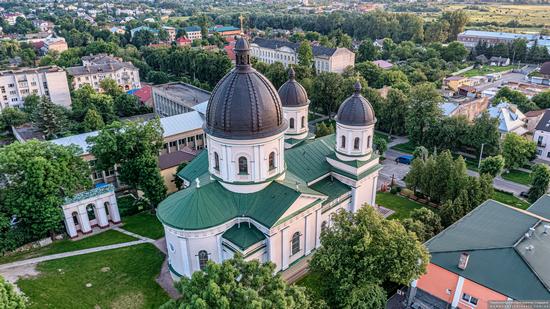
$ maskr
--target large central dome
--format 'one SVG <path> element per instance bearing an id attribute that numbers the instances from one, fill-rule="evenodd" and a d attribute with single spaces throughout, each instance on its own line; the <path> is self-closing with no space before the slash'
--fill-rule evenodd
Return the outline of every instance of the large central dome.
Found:
<path id="1" fill-rule="evenodd" d="M 206 118 L 205 131 L 211 136 L 230 139 L 254 139 L 272 136 L 285 131 L 287 127 L 282 111 L 282 104 L 276 89 L 268 79 L 260 73 L 253 69 L 250 63 L 250 47 L 247 40 L 240 38 L 235 44 L 236 62 L 236 68 L 227 74 L 215 87 L 208 103 Z"/>

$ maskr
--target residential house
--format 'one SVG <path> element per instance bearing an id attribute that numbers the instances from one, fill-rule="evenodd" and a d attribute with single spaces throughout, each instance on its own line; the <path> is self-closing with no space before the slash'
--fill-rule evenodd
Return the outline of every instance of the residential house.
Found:
<path id="1" fill-rule="evenodd" d="M 547 265 L 550 258 L 550 195 L 544 195 L 526 210 L 523 210 L 491 200 L 485 202 L 426 243 L 431 257 L 426 273 L 417 280 L 413 281 L 409 290 L 408 304 L 413 308 L 474 308 L 478 309 L 499 308 L 516 308 L 523 301 L 542 301 L 547 303 L 550 299 L 550 274 Z"/>
<path id="2" fill-rule="evenodd" d="M 55 26 L 53 22 L 39 19 L 36 19 L 32 21 L 33 26 L 40 30 L 42 32 L 52 33 L 54 27 Z"/>
<path id="3" fill-rule="evenodd" d="M 139 101 L 143 104 L 150 107 L 153 107 L 152 90 L 152 86 L 148 84 L 142 83 L 142 88 L 132 91 L 128 92 L 131 94 L 137 97 L 138 97 Z"/>
<path id="4" fill-rule="evenodd" d="M 510 65 L 510 58 L 501 57 L 499 57 L 494 56 L 490 58 L 489 62 L 491 66 L 506 66 Z"/>
<path id="5" fill-rule="evenodd" d="M 550 85 L 550 61 L 543 63 L 539 70 L 530 76 L 530 79 L 532 83 L 543 85 Z"/>
<path id="6" fill-rule="evenodd" d="M 456 75 L 458 76 L 451 76 L 444 79 L 443 84 L 444 87 L 452 91 L 457 92 L 459 87 L 465 85 L 469 86 L 470 84 L 470 80 L 466 77 L 460 76 Z"/>
<path id="7" fill-rule="evenodd" d="M 391 69 L 393 66 L 394 65 L 390 62 L 385 60 L 376 60 L 372 62 L 380 68 L 386 70 Z"/>
<path id="8" fill-rule="evenodd" d="M 542 118 L 546 111 L 545 109 L 539 109 L 541 110 L 536 110 L 527 112 L 525 113 L 527 124 L 527 128 L 529 132 L 529 133 L 534 134 L 534 132 L 538 124 Z"/>
<path id="9" fill-rule="evenodd" d="M 292 64 L 298 64 L 298 56 L 297 51 L 301 43 L 295 43 L 287 41 L 259 38 L 255 38 L 251 43 L 252 56 L 263 62 L 271 64 L 271 63 L 280 62 L 286 67 Z M 317 72 L 329 72 L 342 73 L 346 68 L 354 66 L 355 60 L 355 53 L 346 48 L 330 48 L 322 46 L 317 46 L 313 45 L 312 49 L 314 57 L 314 65 Z"/>
<path id="10" fill-rule="evenodd" d="M 180 37 L 176 39 L 176 44 L 179 46 L 191 46 L 192 42 L 192 40 L 188 38 L 184 37 Z"/>
<path id="11" fill-rule="evenodd" d="M 8 24 L 12 26 L 16 24 L 16 21 L 18 17 L 25 18 L 25 15 L 21 13 L 17 12 L 13 13 L 9 13 L 3 14 L 3 18 Z"/>
<path id="12" fill-rule="evenodd" d="M 136 33 L 142 31 L 147 31 L 151 32 L 155 35 L 158 35 L 159 30 L 155 29 L 145 26 L 141 26 L 130 30 L 131 38 L 133 38 Z"/>
<path id="13" fill-rule="evenodd" d="M 72 84 L 74 89 L 78 89 L 87 84 L 92 86 L 97 91 L 102 91 L 100 84 L 101 81 L 106 78 L 110 78 L 116 81 L 120 88 L 127 91 L 141 88 L 139 73 L 139 69 L 130 62 L 123 62 L 120 58 L 116 58 L 103 54 L 95 56 L 87 56 L 83 57 L 84 66 L 71 67 L 67 69 L 68 74 L 73 77 Z"/>
<path id="14" fill-rule="evenodd" d="M 110 28 L 109 27 L 109 31 L 112 33 L 117 34 L 124 35 L 126 32 L 125 28 L 121 27 L 118 27 L 114 26 Z"/>
<path id="15" fill-rule="evenodd" d="M 163 26 L 162 29 L 163 29 L 168 33 L 169 41 L 171 42 L 175 40 L 176 38 L 176 28 L 168 26 Z"/>
<path id="16" fill-rule="evenodd" d="M 538 123 L 533 134 L 533 139 L 537 144 L 537 149 L 536 153 L 537 155 L 537 159 L 544 161 L 550 164 L 550 110 L 545 109 L 542 117 Z"/>
<path id="17" fill-rule="evenodd" d="M 440 105 L 444 115 L 448 117 L 458 116 L 462 116 L 466 117 L 469 121 L 473 121 L 482 113 L 488 109 L 489 100 L 486 96 L 485 98 L 469 98 L 449 99 L 444 103 Z"/>
<path id="18" fill-rule="evenodd" d="M 526 121 L 526 117 L 517 107 L 517 106 L 506 102 L 502 102 L 495 106 L 490 107 L 488 110 L 490 117 L 499 119 L 499 124 L 498 129 L 502 136 L 508 133 L 512 132 L 522 136 L 528 133 L 527 125 Z"/>
<path id="19" fill-rule="evenodd" d="M 24 68 L 13 70 L 0 71 L 0 110 L 7 107 L 22 107 L 25 99 L 28 95 L 35 94 L 41 96 L 46 96 L 55 104 L 63 106 L 67 108 L 71 106 L 71 99 L 68 85 L 66 72 L 62 68 L 55 66 L 46 66 L 35 68 Z"/>

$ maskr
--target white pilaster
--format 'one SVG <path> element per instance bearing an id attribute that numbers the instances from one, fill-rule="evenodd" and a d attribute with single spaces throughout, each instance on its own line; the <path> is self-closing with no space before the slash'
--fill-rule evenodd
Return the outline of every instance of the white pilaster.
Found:
<path id="1" fill-rule="evenodd" d="M 99 227 L 103 228 L 108 226 L 109 225 L 107 215 L 105 208 L 105 206 L 101 200 L 95 203 L 96 207 L 95 205 L 97 216 L 97 222 L 99 226 Z"/>
<path id="2" fill-rule="evenodd" d="M 70 213 L 64 212 L 64 221 L 67 231 L 68 235 L 72 238 L 78 236 L 72 213 Z"/>
<path id="3" fill-rule="evenodd" d="M 464 283 L 464 278 L 460 276 L 459 275 L 453 298 L 451 305 L 452 308 L 457 308 L 459 301 L 461 298 L 463 285 Z"/>
<path id="4" fill-rule="evenodd" d="M 81 230 L 84 233 L 89 233 L 92 231 L 86 208 L 86 205 L 81 205 L 78 209 L 79 219 Z"/>
<path id="5" fill-rule="evenodd" d="M 315 244 L 315 248 L 319 248 L 320 246 L 320 242 L 321 226 L 322 222 L 321 217 L 321 208 L 319 208 L 316 212 L 316 217 L 315 221 L 316 225 L 316 235 Z"/>
<path id="6" fill-rule="evenodd" d="M 116 198 L 117 197 L 113 194 L 110 198 L 109 203 L 109 212 L 111 219 L 113 222 L 114 223 L 120 223 L 121 221 L 120 215 Z"/>
<path id="7" fill-rule="evenodd" d="M 289 264 L 289 248 L 288 235 L 287 228 L 286 228 L 282 230 L 281 231 L 281 246 L 282 266 L 282 270 L 284 270 L 288 268 Z"/>
<path id="8" fill-rule="evenodd" d="M 308 255 L 310 252 L 309 246 L 308 243 L 308 225 L 307 223 L 309 215 L 304 217 L 304 255 Z"/>

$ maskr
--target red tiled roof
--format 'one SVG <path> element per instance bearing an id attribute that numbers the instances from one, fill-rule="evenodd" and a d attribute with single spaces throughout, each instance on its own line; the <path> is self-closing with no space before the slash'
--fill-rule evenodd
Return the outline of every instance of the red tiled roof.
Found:
<path id="1" fill-rule="evenodd" d="M 132 94 L 136 96 L 137 96 L 142 103 L 146 102 L 151 99 L 152 93 L 152 87 L 148 85 L 144 85 L 141 89 L 137 90 Z"/>
<path id="2" fill-rule="evenodd" d="M 234 52 L 234 48 L 233 44 L 229 44 L 231 45 L 224 46 L 224 50 L 226 51 L 227 55 L 230 60 L 235 61 L 236 59 L 235 53 Z"/>
<path id="3" fill-rule="evenodd" d="M 193 42 L 189 39 L 185 37 L 180 37 L 176 39 L 176 42 L 181 45 L 190 44 Z"/>

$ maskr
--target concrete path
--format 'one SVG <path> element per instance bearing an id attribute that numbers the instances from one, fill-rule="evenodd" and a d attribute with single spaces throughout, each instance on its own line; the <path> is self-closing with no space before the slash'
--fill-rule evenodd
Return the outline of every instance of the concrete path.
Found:
<path id="1" fill-rule="evenodd" d="M 135 238 L 139 239 L 145 242 L 151 243 L 155 243 L 155 240 L 140 235 L 123 229 L 117 226 L 116 226 L 112 228 L 112 229 L 124 234 L 128 235 Z"/>
<path id="2" fill-rule="evenodd" d="M 26 265 L 34 264 L 42 262 L 80 255 L 103 251 L 115 249 L 137 245 L 150 242 L 140 239 L 139 240 L 123 243 L 104 246 L 74 251 L 56 254 L 33 258 L 0 265 L 0 271 L 3 270 L 15 267 L 18 267 Z"/>

